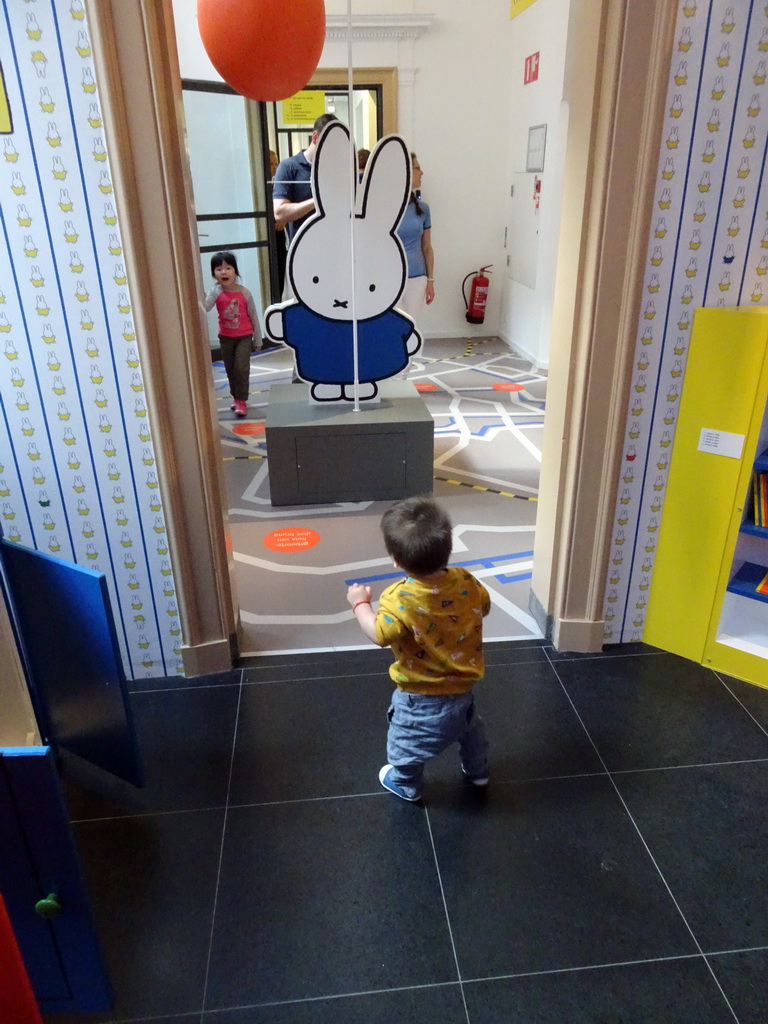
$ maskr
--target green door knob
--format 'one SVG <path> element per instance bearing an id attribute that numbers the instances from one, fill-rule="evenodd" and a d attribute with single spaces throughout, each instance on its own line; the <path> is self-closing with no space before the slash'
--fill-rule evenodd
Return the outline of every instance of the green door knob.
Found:
<path id="1" fill-rule="evenodd" d="M 59 902 L 57 894 L 53 893 L 35 903 L 35 912 L 40 916 L 46 919 L 55 919 L 61 912 L 62 908 Z"/>

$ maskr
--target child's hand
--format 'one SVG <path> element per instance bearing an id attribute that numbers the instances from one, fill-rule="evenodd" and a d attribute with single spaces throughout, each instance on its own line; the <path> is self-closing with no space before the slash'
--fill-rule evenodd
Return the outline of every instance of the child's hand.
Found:
<path id="1" fill-rule="evenodd" d="M 347 600 L 351 607 L 360 602 L 371 601 L 372 595 L 371 587 L 358 583 L 354 583 L 348 587 Z"/>
<path id="2" fill-rule="evenodd" d="M 354 583 L 348 587 L 347 596 L 347 601 L 353 609 L 353 615 L 366 637 L 381 647 L 381 641 L 377 638 L 376 623 L 376 614 L 371 606 L 372 588 L 359 583 Z M 358 605 L 358 610 L 355 610 L 355 605 Z"/>

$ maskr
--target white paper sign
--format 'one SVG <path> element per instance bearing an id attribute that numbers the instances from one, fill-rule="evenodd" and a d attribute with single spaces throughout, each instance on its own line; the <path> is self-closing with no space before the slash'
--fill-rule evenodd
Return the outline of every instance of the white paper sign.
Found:
<path id="1" fill-rule="evenodd" d="M 698 450 L 741 460 L 745 438 L 745 435 L 710 429 L 702 427 L 698 446 Z"/>

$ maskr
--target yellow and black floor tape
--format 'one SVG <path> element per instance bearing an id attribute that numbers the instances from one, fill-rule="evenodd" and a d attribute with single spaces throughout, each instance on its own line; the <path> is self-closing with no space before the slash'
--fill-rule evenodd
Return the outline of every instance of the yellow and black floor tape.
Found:
<path id="1" fill-rule="evenodd" d="M 471 484 L 463 481 L 435 476 L 434 479 L 438 481 L 464 487 L 478 491 L 482 491 L 507 497 L 536 502 L 538 500 L 536 496 L 521 495 L 499 490 L 485 486 Z"/>
<path id="2" fill-rule="evenodd" d="M 535 502 L 539 501 L 536 496 L 523 495 L 505 491 L 486 486 L 473 484 L 458 480 L 439 476 L 433 476 L 436 481 L 447 483 L 452 485 L 464 487 L 472 490 L 494 494 L 501 496 Z M 262 454 L 258 453 L 256 454 L 224 457 L 222 461 L 250 460 L 267 458 L 267 454 Z"/>
<path id="3" fill-rule="evenodd" d="M 500 356 L 507 353 L 501 351 L 497 352 L 481 353 L 472 351 L 470 346 L 463 354 L 448 357 L 434 358 L 423 358 L 416 355 L 413 360 L 418 363 L 430 364 L 481 355 L 485 358 Z"/>

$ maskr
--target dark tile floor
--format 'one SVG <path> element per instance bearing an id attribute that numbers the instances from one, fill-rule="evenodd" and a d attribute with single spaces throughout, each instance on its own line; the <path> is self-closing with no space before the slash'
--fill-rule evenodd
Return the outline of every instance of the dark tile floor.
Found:
<path id="1" fill-rule="evenodd" d="M 768 1019 L 768 692 L 641 645 L 612 649 L 603 656 L 563 656 L 541 642 L 487 645 L 488 674 L 477 695 L 493 746 L 492 783 L 486 792 L 462 784 L 454 751 L 431 763 L 424 806 L 403 803 L 380 788 L 376 773 L 384 760 L 389 654 L 378 650 L 259 659 L 246 668 L 206 679 L 141 681 L 132 685 L 132 699 L 150 784 L 144 792 L 106 782 L 71 761 L 65 767 L 67 799 L 118 1001 L 114 1014 L 51 1021 L 135 1021 L 169 1024 L 730 1024 L 764 1024 Z"/>

